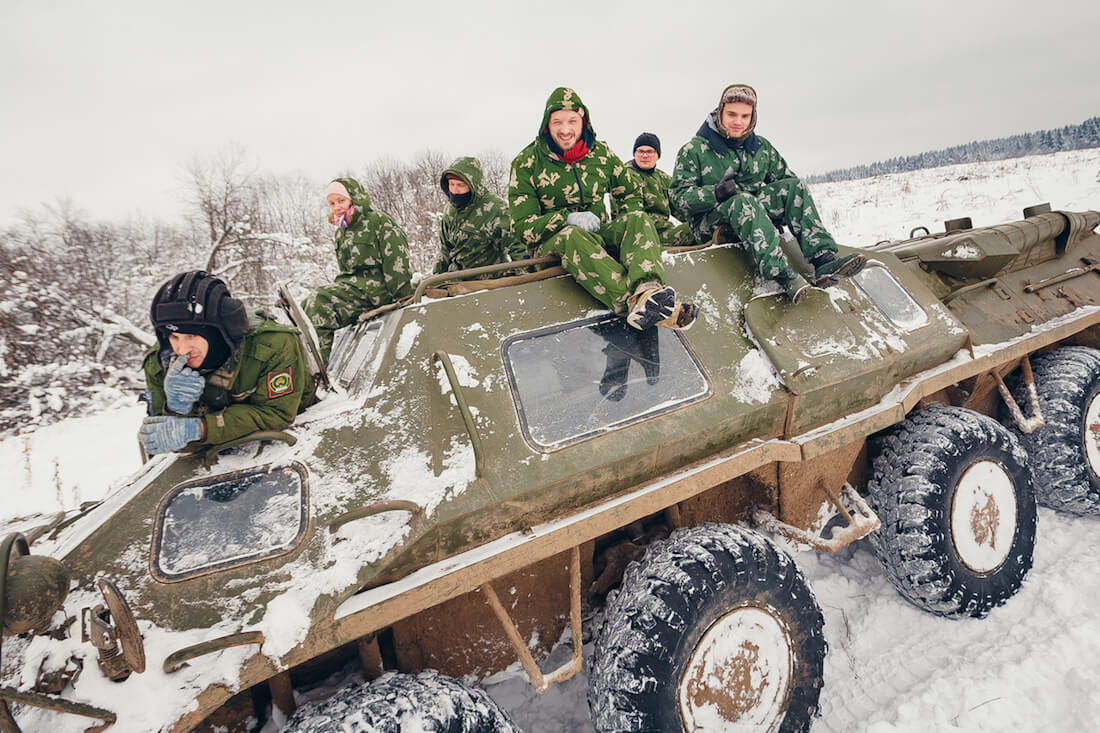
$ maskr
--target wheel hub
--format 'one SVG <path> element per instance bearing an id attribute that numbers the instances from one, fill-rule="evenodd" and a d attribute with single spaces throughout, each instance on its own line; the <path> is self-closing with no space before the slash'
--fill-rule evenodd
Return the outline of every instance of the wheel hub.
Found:
<path id="1" fill-rule="evenodd" d="M 981 460 L 968 467 L 957 483 L 952 502 L 950 521 L 955 550 L 961 562 L 977 574 L 988 574 L 998 569 L 1006 560 L 1011 550 L 1016 528 L 1017 503 L 1013 481 L 1001 465 L 991 460 Z"/>
<path id="2" fill-rule="evenodd" d="M 732 727 L 768 731 L 777 730 L 785 714 L 792 673 L 792 642 L 784 625 L 767 609 L 755 607 L 740 607 L 719 618 L 704 634 L 683 674 L 678 691 L 681 718 L 686 731 L 726 731 Z"/>
<path id="3" fill-rule="evenodd" d="M 1100 476 L 1100 392 L 1096 392 L 1090 399 L 1085 413 L 1083 443 L 1085 447 L 1085 457 L 1089 468 L 1094 476 Z"/>

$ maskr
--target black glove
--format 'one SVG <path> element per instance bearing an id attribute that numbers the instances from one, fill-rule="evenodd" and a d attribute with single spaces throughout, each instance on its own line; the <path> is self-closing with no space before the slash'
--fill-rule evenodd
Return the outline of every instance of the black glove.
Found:
<path id="1" fill-rule="evenodd" d="M 732 172 L 727 174 L 715 185 L 714 192 L 716 200 L 720 203 L 730 198 L 739 191 L 739 187 Z"/>

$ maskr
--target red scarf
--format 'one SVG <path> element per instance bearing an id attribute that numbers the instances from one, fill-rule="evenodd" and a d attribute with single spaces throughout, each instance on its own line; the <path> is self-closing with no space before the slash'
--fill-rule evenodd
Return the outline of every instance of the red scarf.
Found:
<path id="1" fill-rule="evenodd" d="M 563 152 L 560 156 L 563 161 L 570 164 L 574 163 L 580 160 L 588 154 L 589 149 L 583 138 L 568 150 Z"/>

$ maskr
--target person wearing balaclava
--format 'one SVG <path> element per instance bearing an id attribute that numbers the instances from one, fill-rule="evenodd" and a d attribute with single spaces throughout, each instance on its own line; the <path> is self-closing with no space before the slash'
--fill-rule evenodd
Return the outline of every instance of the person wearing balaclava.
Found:
<path id="1" fill-rule="evenodd" d="M 319 287 L 310 294 L 302 304 L 302 309 L 314 326 L 322 359 L 328 362 L 336 330 L 356 322 L 361 314 L 413 294 L 407 238 L 400 226 L 388 215 L 372 208 L 371 200 L 362 184 L 351 178 L 336 178 L 325 189 L 325 198 L 330 210 L 329 221 L 334 227 L 335 256 L 339 272 L 332 284 Z"/>
<path id="2" fill-rule="evenodd" d="M 439 234 L 441 251 L 432 273 L 436 274 L 479 267 L 521 259 L 526 256 L 526 248 L 512 235 L 507 208 L 502 199 L 490 191 L 483 182 L 483 174 L 479 161 L 473 157 L 459 157 L 440 175 L 440 186 L 449 201 L 441 220 Z M 515 273 L 508 271 L 479 276 L 482 280 Z"/>
<path id="3" fill-rule="evenodd" d="M 812 287 L 826 288 L 860 271 L 866 260 L 860 253 L 838 254 L 837 244 L 823 224 L 808 190 L 769 141 L 756 133 L 758 98 L 755 89 L 742 83 L 724 88 L 717 107 L 710 113 L 693 138 L 682 147 L 678 153 L 670 187 L 670 200 L 674 215 L 691 223 L 700 242 L 710 241 L 718 229 L 727 229 L 752 254 L 759 276 L 777 283 L 795 303 Z M 810 283 L 795 270 L 780 247 L 780 236 L 775 221 L 788 226 L 813 270 Z"/>
<path id="4" fill-rule="evenodd" d="M 143 362 L 151 415 L 145 418 L 138 435 L 146 454 L 155 454 L 227 442 L 257 431 L 281 430 L 290 424 L 299 412 L 314 401 L 315 387 L 296 329 L 266 318 L 261 313 L 248 314 L 241 300 L 232 297 L 223 281 L 200 270 L 178 274 L 160 286 L 151 304 L 150 317 L 158 342 L 147 354 Z"/>
<path id="5" fill-rule="evenodd" d="M 644 210 L 650 217 L 663 245 L 668 246 L 683 246 L 697 244 L 692 228 L 688 223 L 674 224 L 670 219 L 669 187 L 671 179 L 669 175 L 656 167 L 661 154 L 661 142 L 655 133 L 643 132 L 635 139 L 632 159 L 627 165 L 628 170 L 638 174 L 639 186 L 643 200 Z M 617 217 L 624 213 L 622 202 L 616 201 L 614 216 Z"/>
<path id="6" fill-rule="evenodd" d="M 606 143 L 596 138 L 590 112 L 573 89 L 558 87 L 548 97 L 535 139 L 513 159 L 509 181 L 508 200 L 513 229 L 530 252 L 540 256 L 559 255 L 562 267 L 596 300 L 621 317 L 632 327 L 641 331 L 656 326 L 686 329 L 696 317 L 695 305 L 677 298 L 675 290 L 665 282 L 660 240 L 649 216 L 643 210 L 638 183 Z M 612 221 L 604 196 L 622 200 L 625 213 Z"/>

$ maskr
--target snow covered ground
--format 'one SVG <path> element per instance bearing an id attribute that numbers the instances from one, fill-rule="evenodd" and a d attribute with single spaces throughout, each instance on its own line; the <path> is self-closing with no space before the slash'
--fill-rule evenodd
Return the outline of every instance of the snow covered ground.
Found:
<path id="1" fill-rule="evenodd" d="M 824 610 L 829 648 L 817 731 L 1095 731 L 1100 712 L 1100 571 L 1100 520 L 1073 518 L 1040 509 L 1034 567 L 1019 594 L 984 620 L 944 620 L 916 610 L 895 592 L 864 541 L 833 556 L 790 547 Z M 839 241 L 856 245 L 904 237 L 919 224 L 941 232 L 943 220 L 971 215 L 976 226 L 1017 219 L 1024 206 L 1049 201 L 1053 207 L 1071 210 L 1100 209 L 1100 149 L 982 164 L 970 164 L 813 187 L 818 206 Z M 134 433 L 143 411 L 135 405 L 60 423 L 31 434 L 0 440 L 0 470 L 8 478 L 2 493 L 0 521 L 77 507 L 81 502 L 98 499 L 140 464 Z M 518 665 L 487 682 L 489 691 L 528 733 L 593 730 L 588 719 L 584 674 L 539 696 L 533 692 Z"/>

